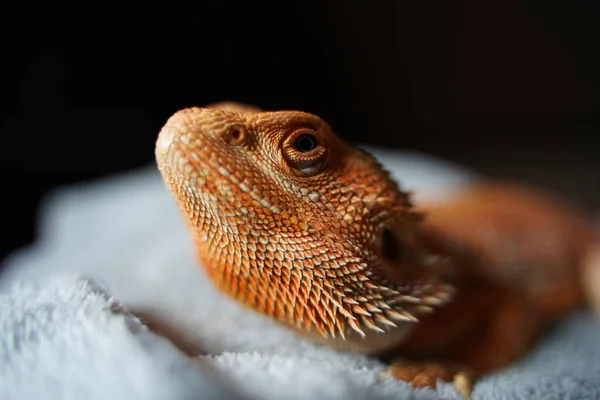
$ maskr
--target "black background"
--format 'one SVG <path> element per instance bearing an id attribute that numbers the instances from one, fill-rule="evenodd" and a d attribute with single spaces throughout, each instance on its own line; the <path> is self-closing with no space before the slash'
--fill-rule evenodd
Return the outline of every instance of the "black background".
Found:
<path id="1" fill-rule="evenodd" d="M 347 140 L 426 152 L 465 164 L 491 176 L 510 177 L 556 191 L 590 211 L 600 210 L 600 162 L 596 122 L 600 103 L 598 54 L 600 9 L 598 1 L 574 0 L 555 5 L 545 1 L 473 1 L 452 2 L 354 1 L 251 2 L 197 1 L 192 3 L 162 2 L 129 9 L 96 3 L 86 6 L 26 3 L 1 13 L 2 47 L 1 172 L 2 188 L 0 256 L 34 239 L 35 214 L 40 197 L 56 186 L 83 181 L 153 163 L 153 143 L 162 124 L 176 109 L 223 100 L 243 101 L 268 109 L 300 109 L 321 115 Z"/>

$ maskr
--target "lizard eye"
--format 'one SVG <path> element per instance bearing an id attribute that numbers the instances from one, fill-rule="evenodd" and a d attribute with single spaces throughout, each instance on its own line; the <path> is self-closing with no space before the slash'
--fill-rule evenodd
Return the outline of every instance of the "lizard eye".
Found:
<path id="1" fill-rule="evenodd" d="M 326 150 L 318 133 L 313 130 L 302 129 L 292 133 L 287 137 L 283 145 L 283 155 L 288 164 L 301 176 L 310 176 L 315 175 L 320 172 L 324 162 Z"/>
<path id="2" fill-rule="evenodd" d="M 318 144 L 316 138 L 311 134 L 307 133 L 303 133 L 298 136 L 294 142 L 294 146 L 296 150 L 302 153 L 310 152 L 316 148 Z"/>

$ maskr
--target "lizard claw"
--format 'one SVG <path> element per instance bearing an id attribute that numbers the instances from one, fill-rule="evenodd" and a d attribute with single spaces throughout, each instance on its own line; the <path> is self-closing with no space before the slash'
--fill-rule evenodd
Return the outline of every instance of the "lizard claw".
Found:
<path id="1" fill-rule="evenodd" d="M 453 386 L 458 393 L 466 400 L 470 400 L 474 381 L 473 377 L 469 374 L 463 372 L 457 373 L 454 377 L 453 382 Z"/>
<path id="2" fill-rule="evenodd" d="M 452 382 L 454 389 L 466 400 L 470 400 L 474 382 L 474 375 L 463 368 L 448 364 L 419 362 L 413 362 L 401 360 L 396 360 L 387 369 L 380 374 L 380 378 L 392 378 L 404 381 L 409 384 L 414 388 L 428 388 L 435 389 L 439 379 L 445 382 Z"/>

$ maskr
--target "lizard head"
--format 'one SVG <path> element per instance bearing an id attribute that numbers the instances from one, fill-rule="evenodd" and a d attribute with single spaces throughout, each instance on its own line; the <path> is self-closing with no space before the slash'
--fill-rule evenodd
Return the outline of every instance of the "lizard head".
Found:
<path id="1" fill-rule="evenodd" d="M 327 123 L 315 115 L 297 111 L 261 112 L 255 109 L 235 106 L 224 109 L 206 108 L 188 108 L 174 114 L 160 132 L 156 146 L 156 160 L 163 179 L 176 198 L 195 241 L 199 257 L 213 282 L 222 291 L 253 309 L 310 335 L 338 342 L 339 347 L 373 351 L 386 342 L 380 334 L 396 341 L 418 319 L 418 315 L 444 303 L 449 299 L 449 288 L 440 282 L 432 266 L 434 258 L 420 246 L 416 231 L 420 215 L 413 211 L 408 197 L 373 157 L 339 139 Z"/>

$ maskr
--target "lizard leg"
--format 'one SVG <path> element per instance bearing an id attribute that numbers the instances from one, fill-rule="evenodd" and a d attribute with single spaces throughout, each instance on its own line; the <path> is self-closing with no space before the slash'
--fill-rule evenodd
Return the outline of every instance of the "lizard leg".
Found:
<path id="1" fill-rule="evenodd" d="M 494 307 L 490 309 L 488 315 L 482 317 L 472 329 L 470 333 L 459 339 L 443 354 L 444 358 L 465 365 L 480 373 L 488 373 L 506 367 L 527 353 L 533 342 L 540 332 L 540 326 L 539 313 L 528 303 L 526 294 L 507 288 L 506 292 L 499 296 Z"/>
<path id="2" fill-rule="evenodd" d="M 415 387 L 435 387 L 437 381 L 452 382 L 457 392 L 468 400 L 476 380 L 482 374 L 502 368 L 526 353 L 538 331 L 536 314 L 529 308 L 524 294 L 507 288 L 503 294 L 499 293 L 494 306 L 487 315 L 476 320 L 475 325 L 439 350 L 438 357 L 431 356 L 432 359 L 450 360 L 452 362 L 435 362 L 395 360 L 383 374 L 405 381 Z"/>
<path id="3" fill-rule="evenodd" d="M 381 375 L 382 379 L 389 377 L 404 381 L 415 388 L 428 388 L 435 389 L 437 382 L 440 380 L 444 382 L 452 382 L 455 389 L 458 393 L 466 399 L 469 399 L 471 394 L 476 377 L 473 372 L 461 366 L 449 363 L 427 362 L 412 361 L 401 359 L 396 359 Z"/>
<path id="4" fill-rule="evenodd" d="M 411 336 L 395 353 L 411 360 L 394 360 L 384 374 L 404 381 L 415 387 L 426 387 L 435 388 L 437 381 L 452 382 L 456 390 L 465 398 L 469 398 L 477 378 L 483 374 L 505 367 L 526 353 L 538 331 L 538 323 L 537 314 L 528 301 L 527 294 L 513 288 L 475 285 L 476 281 L 465 287 L 454 303 L 437 313 L 422 319 Z M 469 304 L 482 306 L 468 308 Z M 483 293 L 490 296 L 479 296 Z"/>

